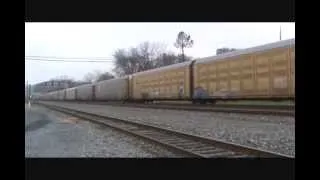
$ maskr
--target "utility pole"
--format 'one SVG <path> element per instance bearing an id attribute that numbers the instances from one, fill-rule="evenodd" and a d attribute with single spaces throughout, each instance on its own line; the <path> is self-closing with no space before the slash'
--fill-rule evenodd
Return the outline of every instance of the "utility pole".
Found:
<path id="1" fill-rule="evenodd" d="M 27 90 L 26 95 L 26 100 L 28 101 L 29 92 L 28 85 L 28 81 L 27 79 L 26 88 L 26 92 Z"/>
<path id="2" fill-rule="evenodd" d="M 282 36 L 281 31 L 281 25 L 280 28 L 280 42 L 282 39 L 281 34 Z"/>
<path id="3" fill-rule="evenodd" d="M 26 94 L 25 93 L 26 98 L 25 96 L 25 100 L 28 104 L 29 100 L 30 92 L 28 80 L 27 79 L 26 86 L 26 90 L 25 88 Z"/>

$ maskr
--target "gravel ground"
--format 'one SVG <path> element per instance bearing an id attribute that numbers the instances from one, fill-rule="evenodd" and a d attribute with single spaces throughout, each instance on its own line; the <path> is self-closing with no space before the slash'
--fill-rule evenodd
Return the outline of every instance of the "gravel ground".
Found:
<path id="1" fill-rule="evenodd" d="M 162 127 L 184 131 L 184 132 L 235 143 L 266 150 L 277 152 L 289 155 L 295 155 L 295 118 L 291 117 L 259 115 L 253 115 L 230 113 L 206 112 L 185 111 L 156 109 L 146 109 L 140 108 L 94 105 L 83 104 L 46 102 L 49 104 L 52 103 L 74 108 L 117 118 L 123 118 L 137 122 L 142 122 L 149 124 L 158 125 Z"/>
<path id="2" fill-rule="evenodd" d="M 25 111 L 25 157 L 135 157 L 143 157 L 147 158 L 160 157 L 180 157 L 182 156 L 171 152 L 159 146 L 125 134 L 107 127 L 95 124 L 60 113 L 49 110 L 45 108 L 33 104 L 30 109 L 26 104 Z"/>

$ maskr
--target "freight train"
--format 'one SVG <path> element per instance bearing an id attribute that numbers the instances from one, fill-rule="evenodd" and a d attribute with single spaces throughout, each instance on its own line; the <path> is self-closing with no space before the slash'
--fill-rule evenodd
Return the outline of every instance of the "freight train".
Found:
<path id="1" fill-rule="evenodd" d="M 33 98 L 39 100 L 62 101 L 137 101 L 184 100 L 192 101 L 194 103 L 214 103 L 218 100 L 242 100 L 246 99 L 273 100 L 294 100 L 295 96 L 295 39 L 290 39 L 251 48 L 239 50 L 215 56 L 203 58 L 159 68 L 136 73 L 129 76 L 89 84 L 39 95 Z"/>

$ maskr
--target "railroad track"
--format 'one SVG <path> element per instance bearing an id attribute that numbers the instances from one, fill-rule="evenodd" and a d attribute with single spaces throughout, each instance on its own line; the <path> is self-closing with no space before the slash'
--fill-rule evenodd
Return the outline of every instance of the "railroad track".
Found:
<path id="1" fill-rule="evenodd" d="M 170 149 L 187 155 L 192 157 L 211 158 L 234 158 L 257 157 L 267 157 L 290 158 L 294 158 L 294 157 L 277 153 L 261 150 L 249 147 L 243 146 L 198 136 L 194 135 L 187 134 L 183 132 L 178 131 L 141 123 L 138 123 L 122 119 L 115 118 L 98 115 L 69 108 L 61 107 L 54 105 L 50 105 L 39 103 L 39 104 L 51 109 L 65 113 L 77 117 L 120 130 L 124 132 L 162 145 Z"/>
<path id="2" fill-rule="evenodd" d="M 295 106 L 283 106 L 279 105 L 275 106 L 269 105 L 228 105 L 224 104 L 214 105 L 203 105 L 181 104 L 149 104 L 127 103 L 123 104 L 121 103 L 99 102 L 91 101 L 75 101 L 74 103 L 96 104 L 103 105 L 109 105 L 127 107 L 147 108 L 160 109 L 183 110 L 189 111 L 210 112 L 217 112 L 236 113 L 259 114 L 271 115 L 286 116 L 295 116 Z"/>

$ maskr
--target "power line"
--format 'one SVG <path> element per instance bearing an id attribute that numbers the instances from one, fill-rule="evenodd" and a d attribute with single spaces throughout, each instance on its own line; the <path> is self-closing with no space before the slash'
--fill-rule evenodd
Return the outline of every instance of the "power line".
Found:
<path id="1" fill-rule="evenodd" d="M 50 59 L 43 59 L 31 58 L 27 58 L 24 60 L 33 61 L 49 61 L 53 62 L 51 61 L 58 62 L 99 62 L 103 63 L 108 62 L 113 62 L 112 60 L 108 60 L 102 61 L 103 60 L 98 61 L 90 60 L 83 61 L 77 60 L 79 61 L 75 60 L 66 60 Z"/>
<path id="2" fill-rule="evenodd" d="M 91 60 L 89 59 L 94 60 L 109 60 L 113 58 L 109 57 L 64 57 L 48 56 L 24 56 L 27 58 L 42 58 L 57 59 L 84 59 Z"/>

